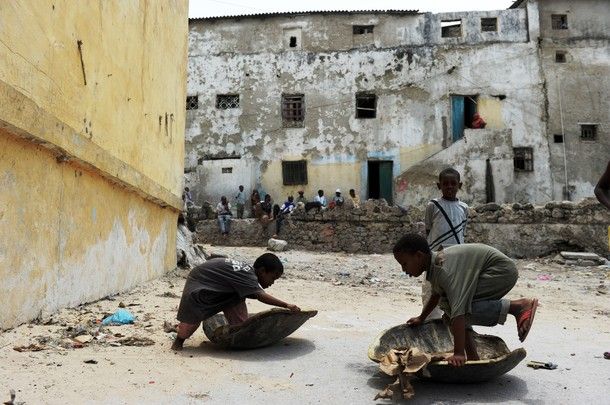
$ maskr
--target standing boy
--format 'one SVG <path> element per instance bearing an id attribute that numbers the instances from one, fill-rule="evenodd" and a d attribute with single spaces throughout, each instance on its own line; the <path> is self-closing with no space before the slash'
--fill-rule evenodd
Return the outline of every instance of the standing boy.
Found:
<path id="1" fill-rule="evenodd" d="M 432 286 L 432 294 L 419 316 L 409 319 L 406 325 L 417 326 L 424 322 L 433 309 L 439 303 L 445 314 L 445 319 L 449 321 L 454 340 L 454 354 L 446 359 L 452 366 L 461 366 L 467 360 L 479 360 L 473 338 L 472 325 L 493 326 L 504 323 L 508 313 L 516 317 L 519 340 L 524 341 L 531 328 L 538 304 L 538 299 L 527 299 L 509 300 L 503 298 L 514 286 L 518 277 L 518 273 L 514 262 L 495 248 L 482 244 L 463 244 L 449 247 L 440 252 L 432 252 L 426 240 L 418 234 L 407 234 L 397 242 L 393 249 L 394 257 L 405 273 L 412 277 L 418 277 L 423 273 Z"/>
<path id="2" fill-rule="evenodd" d="M 246 298 L 256 299 L 266 304 L 289 309 L 293 311 L 300 311 L 299 307 L 280 300 L 266 293 L 264 289 L 270 287 L 283 273 L 283 266 L 278 257 L 270 253 L 265 253 L 256 259 L 253 266 L 227 258 L 217 258 L 211 259 L 191 270 L 186 281 L 181 299 L 177 317 L 179 321 L 177 336 L 172 346 L 172 350 L 182 350 L 184 341 L 196 331 L 202 321 L 222 311 L 230 325 L 242 324 L 248 317 L 247 307 L 245 302 Z"/>
<path id="3" fill-rule="evenodd" d="M 425 225 L 427 240 L 431 250 L 436 251 L 446 247 L 464 243 L 464 233 L 468 216 L 468 205 L 457 198 L 457 193 L 462 185 L 459 172 L 451 167 L 440 171 L 437 187 L 441 190 L 442 197 L 431 200 L 427 206 L 425 214 Z M 431 295 L 431 287 L 428 281 L 424 280 L 422 284 L 422 300 L 424 304 L 428 301 Z M 430 315 L 430 318 L 440 318 L 442 314 L 440 310 L 434 308 Z"/>
<path id="4" fill-rule="evenodd" d="M 239 185 L 238 192 L 235 196 L 235 200 L 237 213 L 237 218 L 242 220 L 243 216 L 246 198 L 245 196 L 244 189 L 243 185 Z"/>

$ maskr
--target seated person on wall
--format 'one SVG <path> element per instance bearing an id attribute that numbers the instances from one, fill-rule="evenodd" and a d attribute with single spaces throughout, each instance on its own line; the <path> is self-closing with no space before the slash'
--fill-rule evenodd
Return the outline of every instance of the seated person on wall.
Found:
<path id="1" fill-rule="evenodd" d="M 264 200 L 259 202 L 255 207 L 256 217 L 260 222 L 263 227 L 266 227 L 273 219 L 273 212 L 272 214 L 273 206 L 270 194 L 266 194 Z"/>
<path id="2" fill-rule="evenodd" d="M 230 223 L 232 215 L 231 210 L 231 206 L 228 202 L 226 196 L 221 196 L 221 202 L 217 204 L 216 211 L 218 218 L 219 228 L 222 235 L 226 237 L 229 233 L 230 229 Z"/>
<path id="3" fill-rule="evenodd" d="M 333 198 L 334 205 L 337 207 L 339 207 L 343 206 L 344 202 L 345 201 L 343 196 L 341 195 L 341 191 L 340 189 L 336 189 L 335 195 Z"/>
<path id="4" fill-rule="evenodd" d="M 314 196 L 313 202 L 318 204 L 320 205 L 316 205 L 320 208 L 325 209 L 327 208 L 327 200 L 325 196 L 324 195 L 324 191 L 321 189 L 320 189 L 315 197 Z"/>
<path id="5" fill-rule="evenodd" d="M 275 239 L 279 235 L 282 224 L 284 220 L 295 208 L 294 200 L 293 196 L 288 196 L 287 200 L 283 204 L 279 209 L 279 213 L 276 217 L 276 232 L 273 236 Z"/>
<path id="6" fill-rule="evenodd" d="M 504 323 L 509 313 L 516 318 L 518 336 L 520 341 L 524 341 L 531 329 L 538 304 L 538 299 L 525 299 L 509 300 L 503 297 L 513 289 L 518 277 L 518 271 L 513 261 L 495 248 L 482 244 L 463 244 L 451 246 L 438 252 L 432 252 L 425 238 L 417 234 L 407 234 L 396 243 L 393 249 L 394 258 L 400 265 L 403 271 L 411 277 L 417 277 L 423 274 L 432 286 L 432 294 L 419 316 L 409 319 L 407 325 L 416 326 L 422 324 L 439 302 L 444 314 L 443 319 L 449 323 L 454 340 L 453 354 L 446 359 L 452 366 L 462 366 L 468 360 L 480 360 L 474 341 L 471 325 L 492 326 Z"/>
<path id="7" fill-rule="evenodd" d="M 295 203 L 298 204 L 300 203 L 305 204 L 308 202 L 306 197 L 304 197 L 304 190 L 299 190 L 298 192 L 298 196 L 296 199 Z"/>
<path id="8" fill-rule="evenodd" d="M 355 194 L 355 190 L 354 189 L 350 189 L 349 192 L 349 200 L 351 201 L 353 208 L 357 209 L 360 208 L 360 198 Z"/>
<path id="9" fill-rule="evenodd" d="M 249 317 L 245 299 L 255 299 L 266 304 L 289 309 L 293 311 L 300 311 L 299 307 L 280 300 L 263 291 L 272 285 L 283 273 L 283 266 L 278 257 L 270 253 L 265 253 L 256 259 L 253 266 L 227 258 L 213 258 L 194 268 L 189 274 L 186 281 L 180 303 L 177 316 L 179 323 L 177 329 L 177 336 L 172 346 L 172 350 L 182 350 L 184 342 L 196 331 L 202 321 L 222 311 L 230 325 L 237 325 L 242 323 Z"/>
<path id="10" fill-rule="evenodd" d="M 475 113 L 473 116 L 473 119 L 471 124 L 471 128 L 474 129 L 483 129 L 486 127 L 486 123 L 480 115 L 479 113 Z"/>

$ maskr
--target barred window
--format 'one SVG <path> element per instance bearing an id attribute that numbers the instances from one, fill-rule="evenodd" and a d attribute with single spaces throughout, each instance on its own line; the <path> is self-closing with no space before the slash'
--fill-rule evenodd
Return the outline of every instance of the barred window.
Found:
<path id="1" fill-rule="evenodd" d="M 497 18 L 493 17 L 495 18 L 481 18 L 481 31 L 486 32 L 497 32 Z"/>
<path id="2" fill-rule="evenodd" d="M 282 161 L 282 167 L 283 185 L 303 185 L 307 184 L 307 164 L 306 160 L 302 160 L 298 161 Z"/>
<path id="3" fill-rule="evenodd" d="M 282 95 L 282 119 L 284 127 L 303 127 L 304 119 L 304 95 L 300 94 L 293 95 Z"/>
<path id="4" fill-rule="evenodd" d="M 186 110 L 193 110 L 198 109 L 198 96 L 196 95 L 192 95 L 194 96 L 187 96 L 186 99 Z"/>
<path id="5" fill-rule="evenodd" d="M 231 174 L 232 172 L 232 167 L 222 167 L 221 170 L 222 173 L 225 174 Z"/>
<path id="6" fill-rule="evenodd" d="M 356 95 L 356 118 L 364 118 L 362 119 L 371 118 L 376 118 L 376 104 L 377 98 L 375 94 L 365 93 L 360 93 Z"/>
<path id="7" fill-rule="evenodd" d="M 239 108 L 240 105 L 239 100 L 239 95 L 230 94 L 232 95 L 216 95 L 216 109 L 230 109 Z"/>
<path id="8" fill-rule="evenodd" d="M 551 16 L 552 24 L 552 28 L 553 30 L 557 30 L 568 29 L 568 24 L 567 15 L 565 14 L 554 14 Z"/>
<path id="9" fill-rule="evenodd" d="M 581 129 L 581 140 L 589 141 L 593 141 L 596 140 L 597 136 L 597 125 L 593 124 L 582 124 L 580 125 Z"/>
<path id="10" fill-rule="evenodd" d="M 556 51 L 555 56 L 555 62 L 558 63 L 566 63 L 566 52 L 564 51 Z"/>
<path id="11" fill-rule="evenodd" d="M 528 172 L 533 171 L 533 148 L 529 147 L 517 147 L 513 148 L 514 156 L 514 171 L 526 171 Z"/>

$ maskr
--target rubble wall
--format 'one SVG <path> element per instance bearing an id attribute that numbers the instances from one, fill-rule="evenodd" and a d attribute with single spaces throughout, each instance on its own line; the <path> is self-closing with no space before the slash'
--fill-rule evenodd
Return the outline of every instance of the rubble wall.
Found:
<path id="1" fill-rule="evenodd" d="M 610 213 L 591 198 L 578 204 L 570 202 L 550 202 L 543 206 L 514 204 L 510 205 L 487 204 L 474 207 L 470 212 L 471 216 L 466 238 L 469 243 L 485 243 L 496 247 L 512 257 L 525 258 L 542 256 L 563 250 L 595 252 L 604 256 L 608 255 L 608 226 L 610 222 Z M 413 207 L 405 208 L 388 206 L 370 199 L 361 209 L 345 208 L 319 212 L 311 210 L 307 213 L 299 207 L 288 220 L 284 221 L 279 238 L 287 240 L 289 248 L 296 249 L 358 253 L 388 253 L 400 236 L 408 232 L 424 232 L 423 210 Z M 196 239 L 199 243 L 239 246 L 265 246 L 269 237 L 274 234 L 274 222 L 264 229 L 255 219 L 233 220 L 229 238 L 221 239 L 216 220 L 198 221 Z"/>

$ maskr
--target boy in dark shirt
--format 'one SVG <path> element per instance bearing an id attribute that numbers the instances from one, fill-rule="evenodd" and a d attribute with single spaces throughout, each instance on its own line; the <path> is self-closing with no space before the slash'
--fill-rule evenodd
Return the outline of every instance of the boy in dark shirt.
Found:
<path id="1" fill-rule="evenodd" d="M 182 350 L 184 341 L 196 331 L 202 321 L 222 311 L 230 325 L 242 324 L 248 317 L 248 313 L 245 298 L 254 298 L 266 304 L 289 309 L 293 311 L 300 311 L 299 307 L 280 300 L 266 293 L 264 289 L 270 287 L 283 273 L 283 266 L 278 257 L 270 253 L 265 253 L 256 259 L 253 266 L 227 258 L 217 258 L 209 260 L 201 265 L 194 268 L 189 274 L 183 292 L 177 316 L 179 322 L 177 336 L 172 346 L 172 350 Z"/>

